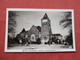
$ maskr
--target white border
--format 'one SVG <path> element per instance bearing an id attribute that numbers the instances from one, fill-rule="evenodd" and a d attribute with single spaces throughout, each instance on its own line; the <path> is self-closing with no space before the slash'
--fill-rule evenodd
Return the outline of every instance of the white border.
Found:
<path id="1" fill-rule="evenodd" d="M 76 51 L 75 44 L 75 35 L 74 31 L 75 33 L 74 26 L 74 10 L 72 9 L 31 9 L 17 8 L 7 8 L 6 11 L 6 28 L 5 41 L 5 47 L 4 51 L 6 52 L 74 52 Z M 64 12 L 71 11 L 72 13 L 72 23 L 73 37 L 73 49 L 60 49 L 46 50 L 45 49 L 42 51 L 38 50 L 34 51 L 36 50 L 28 51 L 30 50 L 25 50 L 23 51 L 23 49 L 21 50 L 8 50 L 7 47 L 7 40 L 8 36 L 7 38 L 8 30 L 8 11 L 58 11 L 56 12 L 60 11 L 58 12 Z"/>

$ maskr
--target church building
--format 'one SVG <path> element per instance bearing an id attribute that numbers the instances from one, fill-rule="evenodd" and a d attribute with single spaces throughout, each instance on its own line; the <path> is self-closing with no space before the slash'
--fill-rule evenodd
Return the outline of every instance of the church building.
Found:
<path id="1" fill-rule="evenodd" d="M 56 40 L 57 41 L 58 40 L 62 40 L 62 36 L 59 34 L 53 34 L 51 28 L 51 22 L 47 14 L 45 12 L 45 14 L 41 20 L 41 28 L 40 26 L 36 26 L 32 25 L 33 26 L 29 29 L 31 30 L 25 31 L 25 28 L 24 30 L 23 28 L 24 32 L 21 32 L 19 35 L 23 37 L 25 37 L 32 43 L 34 42 L 44 44 L 50 42 L 51 38 L 56 38 L 52 40 Z M 26 36 L 24 36 L 24 35 L 25 35 Z M 23 38 L 22 37 L 22 39 L 23 39 Z M 53 42 L 54 41 L 52 41 L 52 42 Z"/>

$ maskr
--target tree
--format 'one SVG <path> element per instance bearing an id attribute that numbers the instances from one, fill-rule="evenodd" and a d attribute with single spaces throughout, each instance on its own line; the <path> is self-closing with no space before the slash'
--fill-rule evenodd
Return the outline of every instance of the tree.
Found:
<path id="1" fill-rule="evenodd" d="M 64 19 L 60 21 L 60 25 L 63 24 L 63 27 L 64 28 L 72 28 L 72 23 L 71 12 L 65 12 L 65 18 Z M 62 23 L 66 23 L 64 24 Z"/>
<path id="2" fill-rule="evenodd" d="M 9 11 L 8 14 L 8 46 L 12 46 L 11 45 L 13 41 L 15 30 L 16 23 L 15 18 L 17 16 L 15 11 Z"/>
<path id="3" fill-rule="evenodd" d="M 17 15 L 15 11 L 9 11 L 8 14 L 8 35 L 12 38 L 13 38 L 15 31 L 16 24 L 16 20 L 15 19 Z"/>
<path id="4" fill-rule="evenodd" d="M 8 18 L 8 33 L 13 33 L 16 25 L 15 17 L 17 16 L 15 11 L 9 11 L 8 15 L 9 13 Z"/>
<path id="5" fill-rule="evenodd" d="M 63 25 L 63 28 L 68 28 L 69 30 L 69 36 L 68 34 L 66 40 L 71 46 L 73 42 L 72 39 L 72 23 L 71 12 L 65 12 L 64 15 L 65 13 L 65 18 L 62 18 L 64 19 L 60 21 L 60 25 L 64 24 Z"/>

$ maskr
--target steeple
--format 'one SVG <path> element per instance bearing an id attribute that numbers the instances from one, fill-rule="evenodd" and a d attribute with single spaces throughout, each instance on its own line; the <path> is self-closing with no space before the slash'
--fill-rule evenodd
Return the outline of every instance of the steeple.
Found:
<path id="1" fill-rule="evenodd" d="M 46 13 L 45 14 L 42 19 L 48 19 L 49 21 L 49 19 Z"/>

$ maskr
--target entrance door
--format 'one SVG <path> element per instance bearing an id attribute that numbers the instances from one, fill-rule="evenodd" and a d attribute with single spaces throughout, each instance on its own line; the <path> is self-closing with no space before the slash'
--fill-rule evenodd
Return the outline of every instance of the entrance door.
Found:
<path id="1" fill-rule="evenodd" d="M 44 43 L 49 41 L 49 36 L 45 36 L 43 37 L 41 42 L 43 43 L 41 44 L 46 44 Z"/>

